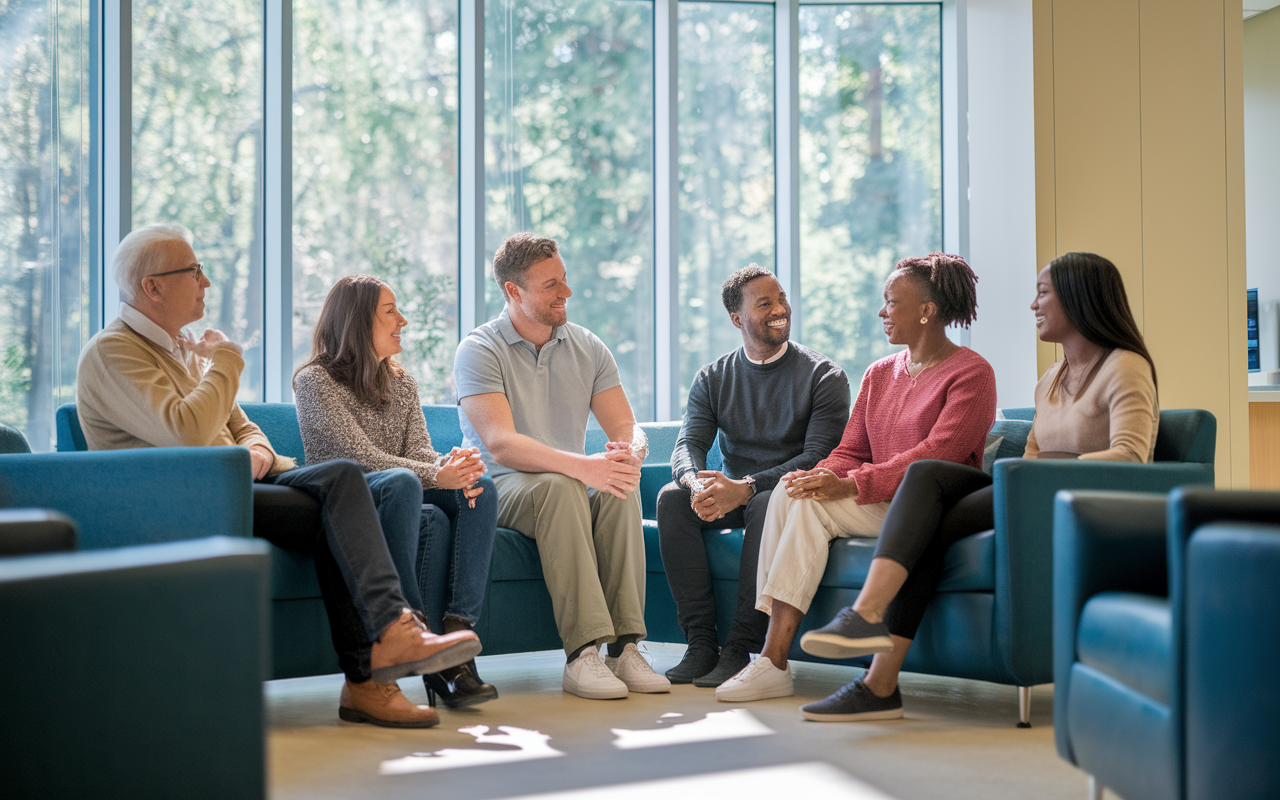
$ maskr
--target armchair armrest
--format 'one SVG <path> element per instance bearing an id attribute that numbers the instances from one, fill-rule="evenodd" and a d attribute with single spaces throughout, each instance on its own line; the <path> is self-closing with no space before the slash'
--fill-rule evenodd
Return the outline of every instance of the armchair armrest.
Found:
<path id="1" fill-rule="evenodd" d="M 1053 567 L 1054 495 L 1060 490 L 1115 490 L 1164 493 L 1183 484 L 1213 484 L 1213 466 L 1188 462 L 1127 463 L 1065 460 L 1003 459 L 996 461 L 993 471 L 996 571 L 995 612 L 998 632 L 1008 631 L 1008 637 L 997 635 L 996 645 L 1003 661 L 1012 665 L 1012 677 L 1020 686 L 1052 681 L 1052 671 L 1047 669 L 1054 640 L 1050 624 L 1053 606 Z"/>
<path id="2" fill-rule="evenodd" d="M 0 458 L 0 505 L 49 508 L 66 514 L 77 524 L 82 550 L 200 538 L 217 535 L 244 537 L 252 536 L 251 466 L 248 450 L 241 447 L 205 447 L 201 448 L 152 448 L 127 450 L 9 455 Z"/>
<path id="3" fill-rule="evenodd" d="M 1104 591 L 1125 591 L 1161 595 L 1167 593 L 1167 572 L 1165 562 L 1165 495 L 1121 492 L 1062 492 L 1057 494 L 1053 530 L 1053 648 L 1056 720 L 1066 721 L 1070 674 L 1076 659 L 1076 636 L 1080 613 L 1090 597 Z M 1059 755 L 1075 764 L 1065 724 L 1055 724 L 1055 734 Z"/>
<path id="4" fill-rule="evenodd" d="M 1280 784 L 1280 769 L 1274 755 L 1280 751 L 1280 735 L 1274 721 L 1280 713 L 1280 694 L 1274 690 L 1276 664 L 1280 661 L 1280 638 L 1273 634 L 1280 612 L 1280 524 L 1269 524 L 1215 523 L 1201 527 L 1192 535 L 1188 548 L 1185 723 L 1186 798 L 1270 796 Z M 1232 686 L 1224 691 L 1224 676 Z"/>
<path id="5" fill-rule="evenodd" d="M 22 555 L 76 550 L 76 526 L 70 518 L 56 511 L 29 508 L 25 509 L 0 509 L 0 556 Z"/>

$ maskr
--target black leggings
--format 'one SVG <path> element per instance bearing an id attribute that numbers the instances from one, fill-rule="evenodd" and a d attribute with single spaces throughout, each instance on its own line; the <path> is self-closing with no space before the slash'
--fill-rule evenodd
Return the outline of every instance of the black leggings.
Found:
<path id="1" fill-rule="evenodd" d="M 961 538 L 993 528 L 992 478 L 981 470 L 948 461 L 925 460 L 912 463 L 908 468 L 883 521 L 874 557 L 891 559 L 908 570 L 908 578 L 885 612 L 885 623 L 893 635 L 914 640 L 920 622 L 944 572 L 945 554 L 950 546 Z"/>

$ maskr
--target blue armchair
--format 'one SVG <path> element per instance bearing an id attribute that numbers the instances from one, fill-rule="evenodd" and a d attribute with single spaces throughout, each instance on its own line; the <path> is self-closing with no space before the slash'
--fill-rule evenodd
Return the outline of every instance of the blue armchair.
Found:
<path id="1" fill-rule="evenodd" d="M 1057 498 L 1054 576 L 1055 736 L 1059 754 L 1088 773 L 1091 797 L 1100 798 L 1103 784 L 1128 800 L 1164 798 L 1270 798 L 1280 795 L 1280 738 L 1274 722 L 1280 714 L 1280 694 L 1274 688 L 1274 668 L 1280 661 L 1280 639 L 1274 632 L 1280 609 L 1280 492 L 1220 492 L 1198 488 L 1175 490 L 1167 496 L 1109 492 L 1063 492 Z"/>

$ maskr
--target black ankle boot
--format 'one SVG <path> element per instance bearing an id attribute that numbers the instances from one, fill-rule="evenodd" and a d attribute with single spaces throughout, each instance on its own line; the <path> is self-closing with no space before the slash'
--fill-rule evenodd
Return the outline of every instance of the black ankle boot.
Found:
<path id="1" fill-rule="evenodd" d="M 497 698 L 499 693 L 495 687 L 482 681 L 478 676 L 474 659 L 466 663 L 437 673 L 423 675 L 430 707 L 435 707 L 437 694 L 446 706 L 453 709 L 479 704 Z"/>
<path id="2" fill-rule="evenodd" d="M 698 642 L 689 645 L 682 659 L 678 665 L 666 671 L 665 675 L 672 684 L 685 684 L 690 683 L 715 669 L 719 659 L 719 648 L 714 645 Z"/>

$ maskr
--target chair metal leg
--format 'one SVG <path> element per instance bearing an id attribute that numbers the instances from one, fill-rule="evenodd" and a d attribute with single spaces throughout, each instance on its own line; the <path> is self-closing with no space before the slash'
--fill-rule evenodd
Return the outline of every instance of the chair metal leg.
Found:
<path id="1" fill-rule="evenodd" d="M 1087 796 L 1088 800 L 1103 800 L 1103 786 L 1093 774 L 1088 775 L 1087 792 Z"/>
<path id="2" fill-rule="evenodd" d="M 1031 699 L 1030 694 L 1031 687 L 1027 686 L 1019 686 L 1018 691 L 1020 720 L 1016 726 L 1020 728 L 1030 728 L 1030 703 Z"/>

